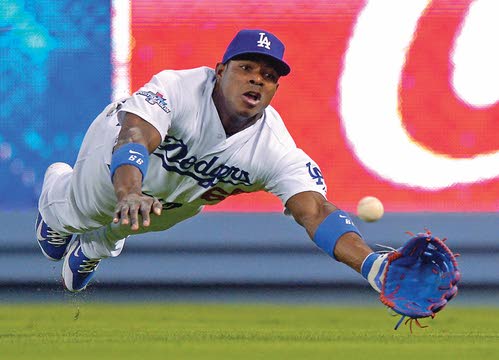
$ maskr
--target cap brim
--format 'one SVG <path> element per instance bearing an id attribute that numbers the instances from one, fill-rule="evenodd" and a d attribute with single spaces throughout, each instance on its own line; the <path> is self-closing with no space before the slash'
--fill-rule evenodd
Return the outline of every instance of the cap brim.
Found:
<path id="1" fill-rule="evenodd" d="M 290 66 L 285 62 L 280 59 L 270 55 L 268 53 L 264 52 L 253 51 L 249 52 L 245 51 L 240 51 L 242 52 L 235 53 L 229 58 L 223 60 L 223 64 L 224 63 L 237 57 L 245 55 L 257 55 L 267 59 L 272 63 L 272 65 L 276 70 L 280 76 L 285 76 L 289 74 L 291 70 Z"/>

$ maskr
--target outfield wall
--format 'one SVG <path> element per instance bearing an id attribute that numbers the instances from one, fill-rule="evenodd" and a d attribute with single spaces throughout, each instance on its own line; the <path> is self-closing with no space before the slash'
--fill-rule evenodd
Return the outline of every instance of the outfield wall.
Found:
<path id="1" fill-rule="evenodd" d="M 289 217 L 275 213 L 255 214 L 231 214 L 205 213 L 164 232 L 152 233 L 130 237 L 122 254 L 117 258 L 103 261 L 96 276 L 97 283 L 102 287 L 130 286 L 171 287 L 242 287 L 246 286 L 307 287 L 366 287 L 365 281 L 353 271 L 320 252 L 308 238 L 304 230 Z M 408 237 L 405 231 L 419 232 L 428 227 L 437 236 L 448 237 L 448 245 L 456 252 L 462 254 L 458 259 L 463 276 L 461 285 L 474 288 L 499 287 L 499 225 L 496 214 L 396 214 L 388 213 L 380 222 L 368 224 L 357 221 L 358 225 L 367 241 L 373 247 L 382 244 L 398 248 Z M 3 290 L 25 284 L 34 284 L 40 286 L 50 286 L 60 283 L 60 263 L 49 262 L 42 255 L 35 240 L 34 227 L 35 211 L 0 213 L 2 233 L 0 237 L 0 262 L 4 271 L 0 272 L 0 286 Z"/>

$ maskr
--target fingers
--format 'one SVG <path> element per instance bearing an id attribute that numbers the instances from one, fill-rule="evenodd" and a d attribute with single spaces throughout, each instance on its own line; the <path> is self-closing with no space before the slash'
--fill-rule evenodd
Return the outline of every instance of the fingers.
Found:
<path id="1" fill-rule="evenodd" d="M 153 209 L 154 214 L 158 216 L 161 215 L 162 209 L 162 205 L 160 201 L 158 199 L 154 198 Z"/>
<path id="2" fill-rule="evenodd" d="M 120 202 L 121 203 L 118 203 L 115 209 L 113 220 L 113 224 L 114 222 L 116 224 L 121 222 L 122 225 L 128 225 L 129 223 L 129 218 L 128 214 L 129 212 L 129 208 L 128 204 Z"/>
<path id="3" fill-rule="evenodd" d="M 124 225 L 130 225 L 131 230 L 136 231 L 140 228 L 140 217 L 142 217 L 142 226 L 146 227 L 150 226 L 151 222 L 150 214 L 161 215 L 162 209 L 162 204 L 158 199 L 147 196 L 136 197 L 138 196 L 124 199 L 117 204 L 114 214 L 113 223 Z"/>
<path id="4" fill-rule="evenodd" d="M 142 217 L 142 224 L 144 227 L 148 227 L 150 224 L 150 218 L 151 206 L 148 204 L 143 203 L 140 208 L 140 210 Z"/>
<path id="5" fill-rule="evenodd" d="M 131 230 L 135 231 L 139 229 L 139 212 L 140 206 L 137 205 L 139 204 L 135 204 L 131 206 L 130 207 L 129 211 L 130 217 Z"/>
<path id="6" fill-rule="evenodd" d="M 151 221 L 150 216 L 151 212 L 158 216 L 161 215 L 162 209 L 162 205 L 160 201 L 156 198 L 152 198 L 154 199 L 152 205 L 148 201 L 147 203 L 143 203 L 141 207 L 141 213 L 143 220 L 143 224 L 144 228 L 149 226 Z"/>
<path id="7" fill-rule="evenodd" d="M 137 221 L 138 216 L 137 214 L 137 210 L 135 210 L 135 217 L 134 214 L 134 209 L 133 205 L 131 206 L 126 202 L 120 202 L 117 206 L 115 211 L 115 215 L 113 221 L 115 223 L 121 223 L 121 225 L 127 225 L 132 224 L 131 228 L 135 231 L 133 224 L 138 222 Z"/>
<path id="8" fill-rule="evenodd" d="M 113 223 L 115 223 L 115 224 L 119 223 L 120 219 L 120 210 L 116 207 L 113 218 Z"/>

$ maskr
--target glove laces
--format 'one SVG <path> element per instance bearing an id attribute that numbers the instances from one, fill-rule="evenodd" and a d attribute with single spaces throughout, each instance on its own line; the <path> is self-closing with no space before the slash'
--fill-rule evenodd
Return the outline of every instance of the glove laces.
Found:
<path id="1" fill-rule="evenodd" d="M 406 325 L 409 323 L 410 330 L 411 334 L 413 333 L 412 326 L 413 322 L 420 328 L 426 328 L 429 326 L 427 325 L 422 325 L 417 318 L 410 318 L 406 319 L 407 316 L 403 315 L 402 315 L 395 327 L 394 330 L 397 330 L 404 320 L 405 319 L 404 325 Z"/>
<path id="2" fill-rule="evenodd" d="M 388 252 L 396 251 L 396 249 L 390 246 L 380 244 L 376 244 L 377 247 L 384 249 L 384 250 L 375 251 L 377 252 L 375 253 L 383 254 L 390 253 Z"/>

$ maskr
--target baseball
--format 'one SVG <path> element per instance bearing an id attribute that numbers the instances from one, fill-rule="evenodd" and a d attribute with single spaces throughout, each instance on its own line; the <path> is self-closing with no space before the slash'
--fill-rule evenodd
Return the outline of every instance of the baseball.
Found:
<path id="1" fill-rule="evenodd" d="M 383 205 L 381 201 L 375 197 L 371 196 L 366 196 L 359 201 L 357 208 L 357 216 L 362 220 L 368 222 L 374 222 L 378 220 L 382 217 L 384 213 L 384 209 Z"/>

